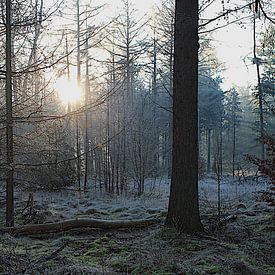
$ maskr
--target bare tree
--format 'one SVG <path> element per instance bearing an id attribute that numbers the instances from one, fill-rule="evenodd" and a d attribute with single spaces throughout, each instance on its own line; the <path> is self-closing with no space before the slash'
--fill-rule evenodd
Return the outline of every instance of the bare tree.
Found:
<path id="1" fill-rule="evenodd" d="M 14 178 L 13 155 L 13 123 L 12 100 L 13 95 L 12 90 L 12 34 L 11 11 L 12 5 L 10 0 L 6 0 L 6 61 L 6 151 L 7 165 L 6 188 L 6 226 L 14 226 L 14 198 L 13 200 L 14 192 Z"/>

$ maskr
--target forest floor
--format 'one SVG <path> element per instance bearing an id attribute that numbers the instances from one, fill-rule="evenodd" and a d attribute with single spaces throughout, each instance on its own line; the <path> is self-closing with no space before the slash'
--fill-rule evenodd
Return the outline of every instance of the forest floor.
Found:
<path id="1" fill-rule="evenodd" d="M 201 216 L 205 229 L 205 233 L 193 236 L 179 233 L 160 224 L 143 229 L 103 230 L 93 229 L 73 230 L 56 234 L 51 234 L 27 236 L 12 236 L 8 234 L 0 235 L 0 274 L 268 274 L 275 274 L 272 228 L 272 215 L 274 209 L 260 199 L 262 191 L 268 190 L 269 182 L 264 178 L 257 178 L 249 177 L 245 180 L 239 181 L 230 177 L 224 177 L 221 184 L 223 225 L 218 225 L 217 212 L 217 181 L 213 178 L 209 177 L 199 182 Z M 35 223 L 45 223 L 59 221 L 70 218 L 92 218 L 116 220 L 143 219 L 155 217 L 165 217 L 167 211 L 169 188 L 169 181 L 164 178 L 146 182 L 146 194 L 138 197 L 130 193 L 126 196 L 115 196 L 104 194 L 92 189 L 85 193 L 72 190 L 53 192 L 38 191 L 34 193 L 33 215 L 29 215 L 27 207 L 24 211 L 29 194 L 18 189 L 15 194 L 16 216 L 16 224 Z M 0 192 L 0 215 L 2 226 L 4 218 L 4 188 Z"/>

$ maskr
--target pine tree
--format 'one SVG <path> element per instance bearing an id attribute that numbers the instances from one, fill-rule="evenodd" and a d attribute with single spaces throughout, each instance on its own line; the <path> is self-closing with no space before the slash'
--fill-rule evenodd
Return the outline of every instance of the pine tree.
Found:
<path id="1" fill-rule="evenodd" d="M 175 29 L 175 42 L 173 100 L 173 137 L 172 160 L 172 168 L 171 189 L 167 219 L 166 224 L 179 230 L 185 232 L 194 232 L 203 230 L 199 214 L 198 191 L 198 112 L 197 108 L 198 86 L 198 1 L 194 0 L 190 1 L 184 1 L 176 0 L 176 6 Z"/>

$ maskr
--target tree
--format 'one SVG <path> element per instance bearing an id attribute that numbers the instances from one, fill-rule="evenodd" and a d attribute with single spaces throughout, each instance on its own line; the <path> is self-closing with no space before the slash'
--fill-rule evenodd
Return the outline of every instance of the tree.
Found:
<path id="1" fill-rule="evenodd" d="M 275 28 L 271 23 L 268 27 L 261 40 L 258 59 L 262 68 L 261 81 L 262 89 L 261 87 L 263 103 L 264 125 L 264 130 L 265 134 L 269 135 L 275 127 L 275 121 L 274 116 L 275 112 L 274 97 L 275 99 L 274 86 L 275 82 L 274 71 L 275 73 L 274 66 L 275 62 L 274 53 L 274 48 L 275 44 L 274 40 L 275 34 Z M 253 93 L 256 100 L 258 97 L 258 93 L 257 92 Z"/>
<path id="2" fill-rule="evenodd" d="M 256 47 L 257 49 L 256 40 L 256 14 L 254 14 L 253 21 L 253 58 L 254 56 L 253 61 L 256 65 L 257 77 L 257 94 L 258 104 L 259 122 L 260 134 L 260 138 L 263 138 L 264 134 L 264 123 L 263 104 L 263 99 L 262 86 L 260 73 L 259 60 L 257 56 Z M 265 151 L 264 144 L 262 143 L 260 143 L 261 149 L 261 156 L 263 160 L 265 157 Z"/>
<path id="3" fill-rule="evenodd" d="M 168 96 L 168 101 L 166 104 L 168 107 L 168 109 L 172 109 L 173 80 L 174 44 L 174 35 L 175 13 L 175 4 L 173 0 L 166 1 L 162 1 L 161 6 L 158 13 L 158 30 L 159 38 L 158 45 L 161 56 L 160 58 L 161 64 L 159 71 L 160 71 L 162 78 L 161 77 L 162 86 Z M 164 159 L 166 163 L 167 168 L 168 176 L 171 177 L 171 162 L 172 158 L 171 154 L 172 140 L 172 115 L 169 111 L 168 116 L 168 122 L 163 132 L 165 142 Z"/>
<path id="4" fill-rule="evenodd" d="M 11 52 L 12 54 L 12 35 L 11 30 L 12 26 L 11 21 L 11 0 L 6 0 L 6 153 L 7 163 L 8 169 L 6 179 L 6 201 L 7 199 L 6 208 L 6 226 L 14 226 L 14 202 L 13 195 L 14 179 L 13 156 L 13 130 L 12 107 L 12 57 Z"/>
<path id="5" fill-rule="evenodd" d="M 240 114 L 242 110 L 240 106 L 241 102 L 240 103 L 239 95 L 236 89 L 234 88 L 232 89 L 231 89 L 227 95 L 226 100 L 226 109 L 227 111 L 226 116 L 226 120 L 228 127 L 231 131 L 232 141 L 232 176 L 234 177 L 235 173 L 236 163 L 236 151 L 237 137 L 237 133 L 236 135 L 237 128 L 240 124 L 241 118 Z"/>
<path id="6" fill-rule="evenodd" d="M 204 75 L 200 75 L 199 80 L 198 102 L 199 112 L 199 116 L 200 130 L 204 130 L 206 134 L 207 142 L 207 173 L 210 173 L 211 167 L 211 156 L 214 154 L 211 152 L 212 144 L 213 142 L 210 141 L 217 137 L 217 133 L 219 133 L 221 138 L 222 125 L 223 115 L 223 93 L 220 88 L 219 84 L 220 80 L 212 77 L 209 71 L 205 71 Z M 216 134 L 214 136 L 213 132 Z M 219 140 L 222 141 L 222 139 Z"/>
<path id="7" fill-rule="evenodd" d="M 190 1 L 184 1 L 176 0 L 175 35 L 174 70 L 173 87 L 173 137 L 172 160 L 172 168 L 171 189 L 167 219 L 166 224 L 181 231 L 191 233 L 203 230 L 199 214 L 198 191 L 198 112 L 197 108 L 198 90 L 198 1 L 194 0 Z"/>
<path id="8" fill-rule="evenodd" d="M 123 132 L 115 142 L 115 140 L 106 146 L 104 165 L 107 185 L 112 185 L 110 171 L 113 175 L 116 169 L 117 175 L 116 180 L 117 187 L 120 183 L 120 193 L 127 192 L 127 182 L 135 169 L 133 166 L 133 158 L 138 158 L 136 148 L 132 144 L 131 139 L 142 136 L 135 131 L 133 125 L 138 122 L 137 118 L 139 113 L 136 109 L 138 109 L 139 94 L 140 90 L 137 85 L 141 61 L 138 62 L 145 53 L 148 48 L 144 34 L 142 31 L 145 25 L 144 18 L 136 19 L 136 11 L 132 0 L 121 0 L 122 6 L 119 15 L 113 19 L 113 23 L 107 29 L 107 34 L 104 41 L 104 46 L 110 55 L 110 58 L 107 63 L 109 68 L 109 87 L 111 96 L 106 101 L 107 105 L 106 112 L 106 137 L 110 136 L 110 132 Z M 110 192 L 114 188 L 109 188 Z M 118 187 L 116 192 L 119 192 Z M 110 119 L 113 120 L 112 124 Z"/>

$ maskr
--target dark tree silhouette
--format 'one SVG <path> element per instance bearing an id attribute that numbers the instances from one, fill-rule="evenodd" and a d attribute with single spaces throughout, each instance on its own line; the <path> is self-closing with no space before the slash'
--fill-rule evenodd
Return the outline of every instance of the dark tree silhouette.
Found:
<path id="1" fill-rule="evenodd" d="M 166 224 L 181 231 L 191 233 L 204 230 L 199 217 L 198 194 L 198 107 L 197 107 L 198 93 L 198 0 L 193 0 L 189 1 L 185 0 L 176 0 L 175 35 L 174 70 L 173 101 L 173 138 L 172 161 L 172 170 L 171 189 L 168 213 Z"/>

